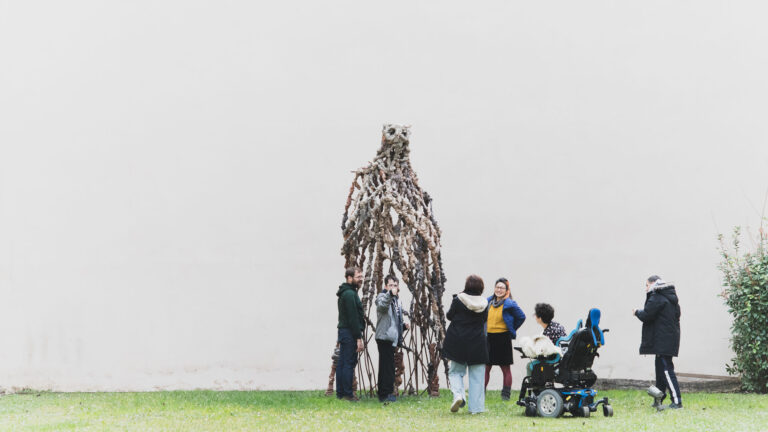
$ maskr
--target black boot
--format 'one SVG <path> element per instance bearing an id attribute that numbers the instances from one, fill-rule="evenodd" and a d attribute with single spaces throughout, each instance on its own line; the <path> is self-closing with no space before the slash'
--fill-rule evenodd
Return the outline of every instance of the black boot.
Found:
<path id="1" fill-rule="evenodd" d="M 511 391 L 511 387 L 509 386 L 504 386 L 501 391 L 501 399 L 504 401 L 509 401 L 510 399 Z"/>

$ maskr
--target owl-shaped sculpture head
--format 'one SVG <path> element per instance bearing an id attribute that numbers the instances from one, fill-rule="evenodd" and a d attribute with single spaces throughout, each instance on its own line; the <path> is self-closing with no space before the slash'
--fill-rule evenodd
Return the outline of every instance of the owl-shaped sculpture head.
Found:
<path id="1" fill-rule="evenodd" d="M 410 134 L 410 126 L 406 126 L 394 124 L 384 124 L 382 132 L 383 141 L 387 143 L 405 143 L 409 142 Z"/>

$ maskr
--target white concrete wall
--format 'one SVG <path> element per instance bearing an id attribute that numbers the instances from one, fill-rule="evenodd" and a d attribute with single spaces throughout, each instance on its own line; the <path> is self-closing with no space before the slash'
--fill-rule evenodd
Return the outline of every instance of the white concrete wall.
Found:
<path id="1" fill-rule="evenodd" d="M 489 285 L 501 274 L 513 279 L 513 293 L 529 315 L 536 301 L 552 302 L 557 319 L 570 328 L 591 307 L 601 307 L 610 334 L 596 366 L 603 377 L 651 378 L 653 359 L 637 356 L 641 324 L 629 314 L 643 303 L 643 279 L 654 272 L 677 283 L 683 310 L 683 341 L 677 367 L 680 372 L 723 374 L 728 358 L 729 317 L 721 301 L 716 235 L 737 224 L 757 226 L 768 182 L 768 83 L 765 2 L 685 1 L 416 2 L 302 1 L 179 1 L 0 2 L 0 386 L 63 390 L 232 389 L 303 389 L 325 387 L 336 330 L 335 291 L 342 278 L 340 221 L 351 173 L 375 155 L 382 122 L 412 123 L 412 160 L 441 224 L 449 294 L 460 291 L 467 274 L 479 273 Z M 534 333 L 536 324 L 528 320 L 520 333 Z"/>

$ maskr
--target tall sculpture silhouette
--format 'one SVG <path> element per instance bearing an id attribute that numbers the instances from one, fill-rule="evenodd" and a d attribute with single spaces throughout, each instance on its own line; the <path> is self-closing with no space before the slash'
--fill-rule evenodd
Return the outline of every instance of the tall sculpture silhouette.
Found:
<path id="1" fill-rule="evenodd" d="M 414 394 L 426 389 L 431 396 L 439 396 L 438 370 L 441 359 L 440 353 L 445 335 L 446 324 L 442 300 L 446 278 L 442 267 L 440 243 L 441 232 L 433 213 L 430 196 L 419 186 L 417 175 L 412 169 L 409 157 L 410 130 L 408 126 L 387 124 L 383 127 L 381 145 L 373 161 L 355 172 L 342 219 L 343 246 L 341 250 L 346 266 L 358 266 L 364 270 L 361 298 L 367 323 L 364 333 L 365 349 L 360 355 L 356 375 L 356 388 L 372 396 L 376 386 L 375 367 L 368 350 L 376 346 L 373 339 L 375 333 L 376 311 L 372 304 L 383 286 L 385 274 L 398 274 L 413 297 L 406 313 L 411 323 L 411 329 L 405 333 L 403 346 L 396 353 L 396 393 L 402 387 L 407 394 Z M 328 394 L 333 394 L 335 357 L 329 381 Z M 448 370 L 447 360 L 443 360 L 446 379 Z"/>

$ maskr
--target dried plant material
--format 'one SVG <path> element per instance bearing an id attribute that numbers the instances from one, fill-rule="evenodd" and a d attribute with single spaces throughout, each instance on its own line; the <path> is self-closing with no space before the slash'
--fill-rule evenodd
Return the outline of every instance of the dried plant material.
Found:
<path id="1" fill-rule="evenodd" d="M 344 240 L 341 252 L 348 266 L 357 266 L 363 269 L 364 281 L 360 292 L 367 324 L 364 334 L 366 349 L 361 353 L 356 374 L 363 390 L 372 396 L 376 386 L 374 365 L 367 350 L 375 333 L 376 310 L 370 306 L 381 289 L 386 274 L 398 275 L 412 295 L 412 300 L 405 313 L 411 320 L 411 329 L 404 335 L 405 361 L 399 359 L 396 392 L 401 384 L 410 392 L 419 392 L 419 385 L 433 396 L 438 396 L 438 370 L 446 326 L 442 300 L 446 278 L 442 267 L 440 247 L 441 232 L 433 214 L 430 196 L 420 188 L 416 174 L 412 169 L 409 158 L 410 127 L 388 124 L 383 127 L 381 146 L 372 162 L 355 172 L 346 202 L 341 226 Z M 443 360 L 447 379 L 447 360 Z"/>

